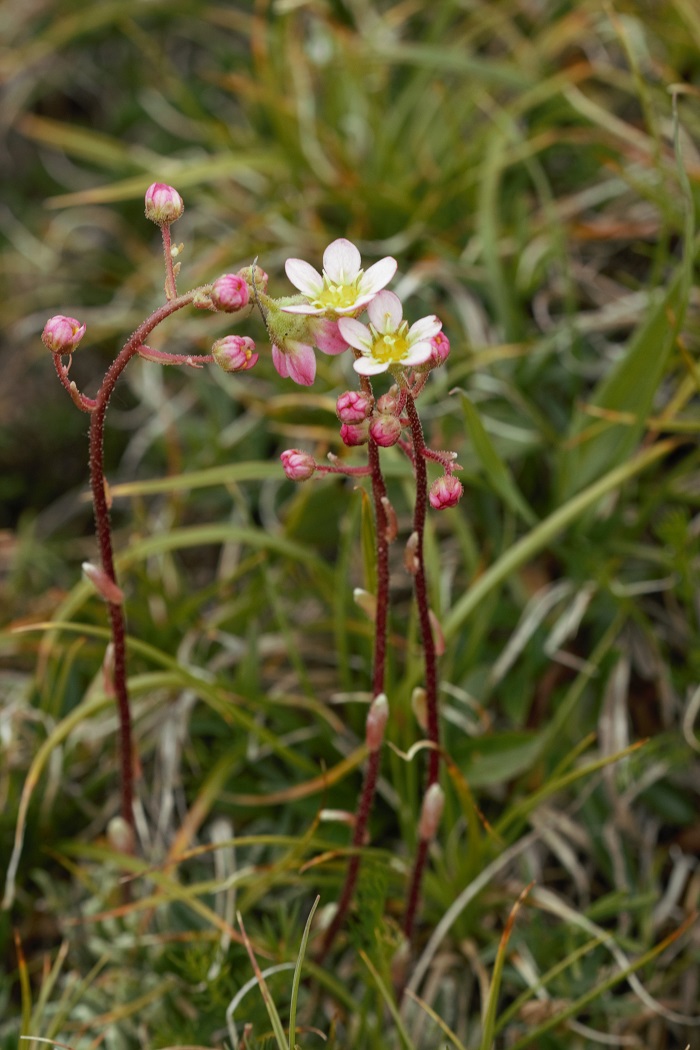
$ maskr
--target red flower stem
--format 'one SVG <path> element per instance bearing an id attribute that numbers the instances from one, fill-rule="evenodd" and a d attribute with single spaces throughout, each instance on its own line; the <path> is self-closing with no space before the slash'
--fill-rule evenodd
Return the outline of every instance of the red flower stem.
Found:
<path id="1" fill-rule="evenodd" d="M 104 429 L 107 407 L 118 378 L 132 357 L 137 354 L 146 337 L 167 317 L 190 303 L 200 289 L 196 289 L 163 305 L 141 324 L 131 336 L 107 371 L 91 410 L 90 441 L 90 478 L 94 515 L 102 569 L 116 586 L 117 582 L 114 564 L 111 522 L 104 475 Z M 126 676 L 126 633 L 123 607 L 119 604 L 108 602 L 113 648 L 113 681 L 117 702 L 120 728 L 121 794 L 122 817 L 134 833 L 135 827 L 133 805 L 134 768 L 132 745 L 132 727 Z"/>
<path id="2" fill-rule="evenodd" d="M 73 401 L 81 410 L 87 413 L 92 412 L 96 406 L 96 401 L 87 397 L 80 392 L 74 382 L 68 380 L 68 374 L 70 365 L 64 365 L 62 361 L 62 355 L 54 352 L 53 356 L 55 368 L 59 379 Z"/>
<path id="3" fill-rule="evenodd" d="M 429 750 L 426 790 L 439 779 L 440 750 L 437 686 L 437 660 L 429 613 L 429 604 L 424 559 L 424 537 L 427 506 L 427 485 L 426 448 L 421 424 L 413 397 L 409 391 L 406 407 L 411 429 L 414 453 L 414 465 L 416 480 L 416 499 L 414 511 L 413 529 L 418 538 L 415 550 L 417 568 L 414 577 L 414 590 L 418 611 L 421 637 L 424 655 L 427 727 L 428 738 L 435 746 Z M 421 885 L 427 859 L 429 842 L 421 839 L 418 846 L 410 883 L 403 929 L 407 940 L 411 940 L 420 898 Z"/>
<path id="4" fill-rule="evenodd" d="M 389 598 L 389 523 L 386 508 L 387 494 L 379 456 L 379 447 L 370 436 L 368 443 L 368 457 L 375 517 L 376 537 L 377 586 L 373 662 L 372 692 L 374 698 L 384 692 Z M 381 762 L 381 745 L 370 752 L 355 817 L 352 845 L 356 851 L 350 858 L 343 888 L 334 917 L 325 934 L 318 958 L 319 963 L 324 959 L 343 923 L 354 894 L 361 863 L 360 849 L 364 844 L 367 827 L 373 804 Z M 370 381 L 362 376 L 361 386 L 364 393 L 373 398 Z"/>
<path id="5" fill-rule="evenodd" d="M 171 249 L 170 225 L 166 223 L 161 226 L 166 277 L 165 284 L 165 295 L 167 300 L 173 301 L 177 298 L 177 293 L 175 271 Z"/>

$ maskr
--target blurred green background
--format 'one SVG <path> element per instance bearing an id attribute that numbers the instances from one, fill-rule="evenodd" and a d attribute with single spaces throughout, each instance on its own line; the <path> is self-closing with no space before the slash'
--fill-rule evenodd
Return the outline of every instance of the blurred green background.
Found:
<path id="1" fill-rule="evenodd" d="M 90 394 L 127 336 L 163 298 L 159 232 L 143 218 L 143 192 L 153 180 L 174 184 L 187 204 L 173 237 L 182 243 L 182 290 L 259 259 L 274 294 L 289 294 L 283 261 L 293 255 L 319 265 L 324 246 L 340 235 L 355 241 L 367 261 L 394 254 L 407 318 L 438 312 L 453 346 L 448 365 L 433 375 L 420 402 L 429 443 L 458 451 L 468 495 L 457 510 L 430 520 L 431 597 L 449 640 L 442 666 L 444 731 L 455 766 L 444 836 L 426 891 L 424 941 L 463 887 L 506 849 L 547 824 L 547 848 L 529 855 L 530 873 L 642 958 L 697 905 L 697 885 L 687 875 L 700 849 L 697 716 L 699 538 L 697 213 L 700 182 L 700 15 L 693 0 L 620 2 L 533 0 L 294 0 L 250 3 L 5 0 L 0 10 L 3 147 L 0 225 L 0 606 L 3 624 L 55 616 L 100 630 L 104 612 L 77 583 L 80 561 L 94 556 L 87 479 L 86 421 L 61 390 L 39 337 L 47 316 L 65 312 L 89 326 L 72 368 L 81 388 Z M 180 371 L 134 361 L 109 408 L 107 460 L 119 549 L 135 548 L 127 573 L 131 634 L 176 663 L 154 681 L 153 653 L 134 656 L 134 687 L 156 855 L 173 841 L 193 799 L 239 832 L 305 835 L 320 804 L 317 797 L 249 809 L 245 795 L 284 792 L 351 753 L 363 731 L 353 693 L 367 688 L 370 629 L 351 604 L 351 585 L 366 583 L 358 544 L 359 496 L 341 481 L 289 486 L 276 459 L 286 446 L 341 453 L 332 403 L 352 376 L 347 363 L 320 355 L 316 386 L 303 391 L 275 375 L 261 324 L 249 322 L 262 358 L 250 375 Z M 83 1046 L 100 1031 L 110 1047 L 221 1039 L 231 974 L 210 980 L 212 928 L 199 916 L 193 949 L 143 945 L 133 927 L 108 951 L 99 934 L 71 945 L 73 971 L 85 975 L 104 951 L 105 973 L 76 1006 L 60 980 L 31 1013 L 13 961 L 0 990 L 8 1021 L 0 1033 L 14 1047 L 19 1027 Z M 114 866 L 89 851 L 117 807 L 112 722 L 104 711 L 51 768 L 30 811 L 18 902 L 12 915 L 39 988 L 43 955 L 71 934 L 59 919 L 113 905 Z M 2 854 L 9 856 L 26 772 L 44 739 L 98 689 L 103 641 L 88 633 L 40 644 L 28 636 L 3 634 Z M 405 1046 L 386 1026 L 355 948 L 366 949 L 386 975 L 404 876 L 382 858 L 370 870 L 360 921 L 334 963 L 359 1005 L 356 1025 L 337 985 L 308 1014 L 323 1030 L 338 1009 L 337 1046 Z M 627 984 L 575 1014 L 599 1031 L 648 1047 L 697 1046 L 695 1030 L 668 1015 L 697 1012 L 697 940 L 683 940 L 667 968 L 647 964 L 642 977 L 669 1010 L 645 1015 Z M 426 996 L 465 1039 L 479 1013 L 478 984 L 463 974 L 491 972 L 505 915 L 522 886 L 494 881 L 463 915 Z M 276 958 L 293 959 L 312 892 L 333 901 L 343 865 L 301 875 L 289 860 L 244 895 L 256 937 Z M 400 552 L 393 572 L 392 741 L 405 750 L 416 740 L 409 696 L 422 671 Z M 533 907 L 520 948 L 532 966 L 511 964 L 504 979 L 504 1010 L 538 974 L 581 948 L 581 930 L 563 910 L 554 920 Z M 420 770 L 390 754 L 375 840 L 401 857 L 411 846 L 420 799 Z M 193 311 L 168 322 L 153 345 L 177 353 L 207 350 L 229 322 Z M 574 1002 L 605 976 L 610 956 L 598 945 L 548 984 L 555 1004 Z M 587 1047 L 586 1034 L 562 1027 L 545 1034 L 516 1011 L 503 1014 L 504 1046 Z M 564 776 L 644 738 L 651 742 L 610 771 L 569 787 Z M 410 526 L 410 486 L 398 455 L 385 458 L 403 539 Z M 184 727 L 176 772 L 163 772 L 161 726 L 177 707 Z M 123 1004 L 145 988 L 150 1005 L 112 1019 L 110 997 Z M 347 775 L 327 805 L 353 807 L 358 781 Z M 165 929 L 190 932 L 173 889 Z M 344 843 L 342 828 L 306 845 L 312 853 Z M 250 974 L 241 950 L 228 964 L 239 987 Z M 416 1027 L 415 1047 L 437 1046 L 437 1029 Z M 7 912 L 0 933 L 13 960 Z M 220 901 L 207 883 L 201 899 Z"/>

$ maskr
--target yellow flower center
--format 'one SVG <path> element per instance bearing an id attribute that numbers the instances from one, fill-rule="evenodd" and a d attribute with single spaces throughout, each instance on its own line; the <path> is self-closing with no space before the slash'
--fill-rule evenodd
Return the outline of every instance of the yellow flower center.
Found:
<path id="1" fill-rule="evenodd" d="M 332 284 L 324 274 L 324 287 L 317 299 L 313 301 L 312 306 L 326 310 L 343 309 L 354 305 L 359 295 L 358 287 L 362 274 L 361 270 L 354 281 L 348 284 Z"/>
<path id="2" fill-rule="evenodd" d="M 402 321 L 398 329 L 392 332 L 384 333 L 378 333 L 371 324 L 370 329 L 374 337 L 371 352 L 373 358 L 381 363 L 397 363 L 404 359 L 410 348 L 407 340 L 408 322 Z"/>

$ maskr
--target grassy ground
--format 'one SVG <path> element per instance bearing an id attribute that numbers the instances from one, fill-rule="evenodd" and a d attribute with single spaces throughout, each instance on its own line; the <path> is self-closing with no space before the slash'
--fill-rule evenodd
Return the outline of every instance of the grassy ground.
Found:
<path id="1" fill-rule="evenodd" d="M 649 3 L 327 1 L 254 3 L 8 1 L 3 8 L 5 121 L 0 398 L 0 541 L 1 673 L 0 850 L 4 871 L 23 832 L 12 904 L 1 913 L 0 1040 L 9 1049 L 25 1034 L 74 1047 L 270 1046 L 281 1041 L 254 976 L 235 916 L 238 910 L 263 968 L 284 1029 L 295 1012 L 298 1045 L 365 1048 L 700 1047 L 699 884 L 699 545 L 697 209 L 700 179 L 700 18 L 690 0 Z M 139 752 L 139 859 L 120 856 L 105 831 L 119 809 L 115 707 L 102 688 L 105 610 L 80 579 L 80 562 L 95 555 L 86 484 L 86 423 L 59 387 L 38 336 L 48 315 L 66 312 L 89 324 L 74 374 L 89 392 L 127 336 L 163 296 L 156 230 L 142 219 L 143 190 L 156 179 L 177 185 L 188 207 L 178 228 L 186 287 L 259 259 L 277 295 L 291 292 L 282 266 L 289 255 L 315 261 L 334 237 L 351 237 L 368 260 L 394 254 L 409 319 L 438 312 L 453 349 L 421 399 L 429 443 L 458 451 L 468 495 L 456 509 L 431 516 L 427 568 L 447 647 L 440 664 L 446 813 L 431 855 L 416 943 L 406 954 L 399 928 L 420 808 L 425 757 L 410 698 L 423 673 L 402 549 L 410 529 L 411 481 L 397 453 L 384 457 L 401 536 L 393 551 L 389 741 L 354 913 L 323 968 L 313 962 L 322 911 L 336 900 L 347 863 L 348 827 L 332 811 L 353 810 L 361 781 L 363 725 L 370 679 L 371 625 L 352 601 L 352 587 L 366 585 L 361 488 L 337 479 L 290 485 L 276 459 L 284 447 L 340 452 L 333 400 L 349 379 L 338 359 L 320 357 L 316 386 L 304 391 L 274 373 L 260 325 L 261 361 L 251 374 L 178 373 L 139 361 L 129 368 L 111 410 L 107 457 L 130 632 L 130 674 Z M 195 311 L 165 328 L 161 350 L 206 350 L 225 324 Z M 301 982 L 293 979 L 305 925 L 318 894 Z M 397 1002 L 392 989 L 402 973 L 412 994 Z M 126 870 L 134 876 L 127 905 L 118 884 Z M 60 627 L 11 630 L 53 619 Z"/>

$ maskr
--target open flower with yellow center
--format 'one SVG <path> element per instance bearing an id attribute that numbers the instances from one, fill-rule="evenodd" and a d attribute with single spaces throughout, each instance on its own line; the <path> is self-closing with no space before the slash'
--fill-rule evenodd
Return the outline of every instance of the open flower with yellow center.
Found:
<path id="1" fill-rule="evenodd" d="M 367 309 L 369 325 L 365 325 L 353 318 L 341 317 L 338 321 L 338 328 L 342 337 L 349 345 L 363 354 L 353 362 L 355 371 L 364 376 L 375 375 L 398 366 L 402 368 L 414 367 L 423 364 L 430 359 L 432 351 L 431 339 L 441 330 L 442 322 L 434 315 L 425 316 L 410 327 L 402 317 L 402 304 L 398 297 L 390 291 L 382 291 L 372 300 Z"/>
<path id="2" fill-rule="evenodd" d="M 387 256 L 364 271 L 361 268 L 361 256 L 356 246 L 346 239 L 340 238 L 331 243 L 326 249 L 323 256 L 323 273 L 319 274 L 314 267 L 302 260 L 293 258 L 286 260 L 285 269 L 289 280 L 307 298 L 307 302 L 283 307 L 284 312 L 311 315 L 324 315 L 332 318 L 345 315 L 356 315 L 365 308 L 393 277 L 397 267 L 396 259 Z"/>

